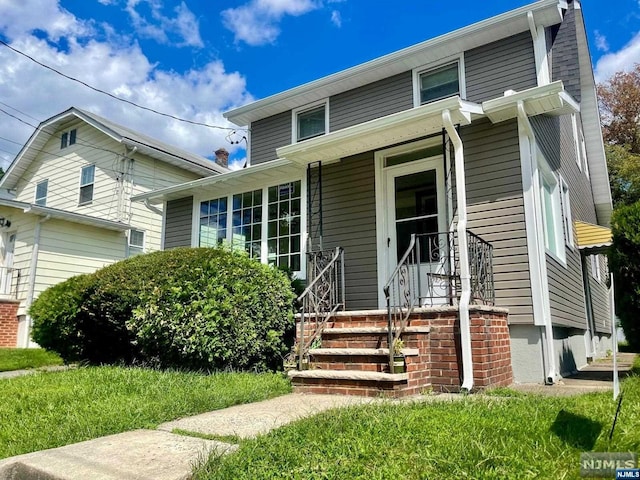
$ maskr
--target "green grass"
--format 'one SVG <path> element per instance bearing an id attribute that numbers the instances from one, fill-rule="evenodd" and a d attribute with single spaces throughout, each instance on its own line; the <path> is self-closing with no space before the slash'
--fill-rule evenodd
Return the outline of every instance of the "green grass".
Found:
<path id="1" fill-rule="evenodd" d="M 576 397 L 545 397 L 530 395 L 509 396 L 509 392 L 503 389 L 500 398 L 476 395 L 456 401 L 404 404 L 385 403 L 332 411 L 283 427 L 257 439 L 242 441 L 239 452 L 223 458 L 212 458 L 196 471 L 196 479 L 339 479 L 421 479 L 458 478 L 481 479 L 578 479 L 580 453 L 585 451 L 640 452 L 640 377 L 631 377 L 623 383 L 624 399 L 612 442 L 607 440 L 617 405 L 610 393 L 587 394 Z"/>
<path id="2" fill-rule="evenodd" d="M 70 371 L 34 374 L 0 381 L 0 458 L 63 445 L 138 428 L 154 428 L 160 423 L 182 417 L 238 404 L 262 400 L 290 392 L 289 382 L 277 374 L 222 373 L 213 375 L 178 372 L 163 372 L 147 369 L 112 367 L 89 367 Z"/>
<path id="3" fill-rule="evenodd" d="M 0 372 L 7 371 L 11 371 L 25 369 L 32 369 L 47 366 L 55 366 L 63 364 L 63 360 L 56 354 L 43 349 L 11 348 L 0 348 Z"/>

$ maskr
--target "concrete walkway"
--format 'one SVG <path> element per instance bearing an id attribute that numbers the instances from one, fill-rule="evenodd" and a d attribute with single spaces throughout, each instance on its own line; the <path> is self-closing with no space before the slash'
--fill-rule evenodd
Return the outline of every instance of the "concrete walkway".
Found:
<path id="1" fill-rule="evenodd" d="M 12 371 L 0 372 L 0 380 L 5 379 L 13 378 L 32 374 L 40 372 L 47 372 L 62 371 L 66 370 L 77 367 L 73 366 L 68 366 L 55 366 L 41 367 L 33 369 L 16 370 Z"/>

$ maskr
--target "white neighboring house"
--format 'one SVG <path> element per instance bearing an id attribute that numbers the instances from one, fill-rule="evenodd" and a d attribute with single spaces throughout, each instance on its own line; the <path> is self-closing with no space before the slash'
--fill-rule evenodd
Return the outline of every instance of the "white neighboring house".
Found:
<path id="1" fill-rule="evenodd" d="M 102 267 L 135 254 L 162 249 L 163 208 L 130 202 L 131 196 L 228 171 L 211 161 L 146 136 L 91 113 L 73 107 L 41 123 L 18 154 L 0 182 L 0 346 L 30 346 L 30 320 L 27 309 L 43 290 L 72 276 L 92 272 Z"/>

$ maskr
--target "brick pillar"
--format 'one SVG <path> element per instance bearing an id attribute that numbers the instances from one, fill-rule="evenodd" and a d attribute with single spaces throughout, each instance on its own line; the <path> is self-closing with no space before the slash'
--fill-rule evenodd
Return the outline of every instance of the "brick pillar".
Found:
<path id="1" fill-rule="evenodd" d="M 0 300 L 0 347 L 16 347 L 18 340 L 18 320 L 17 313 L 20 302 L 12 300 Z"/>
<path id="2" fill-rule="evenodd" d="M 480 389 L 489 387 L 504 386 L 510 385 L 513 381 L 510 350 L 510 338 L 507 320 L 507 314 L 478 310 L 470 313 L 472 348 L 472 352 L 474 367 L 474 383 L 476 388 Z"/>

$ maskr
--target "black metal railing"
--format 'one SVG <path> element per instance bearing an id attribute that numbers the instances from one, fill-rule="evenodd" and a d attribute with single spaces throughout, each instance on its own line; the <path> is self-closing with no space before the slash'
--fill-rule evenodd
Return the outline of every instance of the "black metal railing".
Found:
<path id="1" fill-rule="evenodd" d="M 389 364 L 392 369 L 394 347 L 399 340 L 406 327 L 410 315 L 416 307 L 440 305 L 453 305 L 457 303 L 461 292 L 457 235 L 453 232 L 441 232 L 437 233 L 412 235 L 409 245 L 384 288 L 387 307 L 388 329 Z M 471 292 L 471 303 L 493 305 L 495 298 L 492 262 L 492 246 L 473 233 L 466 231 L 469 257 Z"/>
<path id="2" fill-rule="evenodd" d="M 296 351 L 298 368 L 302 370 L 304 361 L 312 344 L 319 338 L 325 325 L 338 310 L 344 310 L 345 306 L 344 273 L 344 250 L 339 247 L 332 251 L 311 252 L 307 254 L 307 278 L 311 280 L 302 294 L 297 298 L 300 305 L 300 319 Z M 307 328 L 311 333 L 306 335 Z"/>

